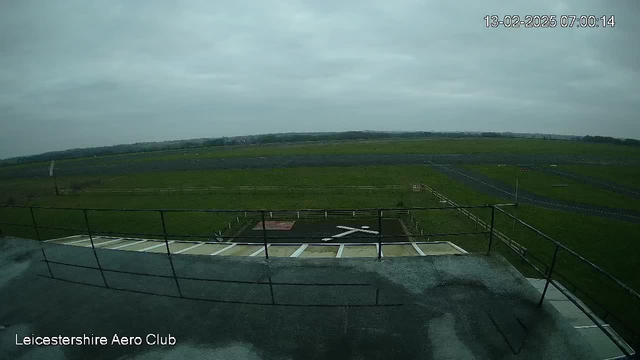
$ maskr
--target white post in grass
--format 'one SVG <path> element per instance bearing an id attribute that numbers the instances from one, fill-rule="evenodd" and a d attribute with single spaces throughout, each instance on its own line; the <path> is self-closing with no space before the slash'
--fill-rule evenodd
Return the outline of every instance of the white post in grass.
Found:
<path id="1" fill-rule="evenodd" d="M 519 180 L 520 179 L 516 178 L 515 197 L 515 202 L 516 206 L 518 202 L 518 196 Z M 512 225 L 512 231 L 516 230 L 515 229 L 515 224 L 516 222 L 515 217 L 517 217 L 517 205 L 514 209 L 514 217 Z"/>
<path id="2" fill-rule="evenodd" d="M 55 160 L 52 160 L 50 165 L 49 172 L 49 176 L 52 177 L 53 177 L 54 183 L 55 193 L 57 197 L 59 194 L 57 183 L 57 181 L 54 170 L 55 162 Z"/>

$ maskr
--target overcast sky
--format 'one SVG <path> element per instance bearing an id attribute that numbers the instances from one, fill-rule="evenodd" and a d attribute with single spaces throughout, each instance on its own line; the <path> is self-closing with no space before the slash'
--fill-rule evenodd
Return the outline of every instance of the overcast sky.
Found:
<path id="1" fill-rule="evenodd" d="M 0 158 L 73 148 L 125 143 L 280 132 L 365 130 L 482 131 L 532 132 L 640 138 L 640 0 L 494 1 L 313 0 L 147 1 L 135 0 L 75 1 L 17 0 L 0 2 Z M 496 29 L 485 27 L 484 15 L 535 14 L 615 15 L 615 28 Z"/>

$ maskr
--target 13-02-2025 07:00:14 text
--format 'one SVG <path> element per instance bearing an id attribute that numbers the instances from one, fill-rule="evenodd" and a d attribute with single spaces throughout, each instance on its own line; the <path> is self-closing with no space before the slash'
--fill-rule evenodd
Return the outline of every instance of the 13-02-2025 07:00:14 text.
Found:
<path id="1" fill-rule="evenodd" d="M 493 28 L 503 27 L 508 28 L 517 28 L 521 27 L 528 28 L 553 28 L 557 27 L 566 28 L 604 28 L 608 27 L 611 28 L 615 27 L 615 19 L 614 15 L 604 15 L 600 16 L 592 15 L 526 15 L 522 16 L 516 15 L 505 15 L 501 17 L 497 15 L 486 15 L 484 18 L 486 28 Z"/>

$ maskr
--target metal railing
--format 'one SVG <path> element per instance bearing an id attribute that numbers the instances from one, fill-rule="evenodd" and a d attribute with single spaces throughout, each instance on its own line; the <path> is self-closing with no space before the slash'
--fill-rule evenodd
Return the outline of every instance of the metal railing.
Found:
<path id="1" fill-rule="evenodd" d="M 0 234 L 2 234 L 2 226 L 12 226 L 32 228 L 38 241 L 44 240 L 40 230 L 54 230 L 88 234 L 91 240 L 95 236 L 126 236 L 149 237 L 159 240 L 164 239 L 169 257 L 171 253 L 168 244 L 168 238 L 205 239 L 205 242 L 220 242 L 211 240 L 222 237 L 231 238 L 235 242 L 241 241 L 247 244 L 260 244 L 264 246 L 265 258 L 269 258 L 268 247 L 271 243 L 293 238 L 268 234 L 266 227 L 267 219 L 329 219 L 362 218 L 377 220 L 377 233 L 375 237 L 378 249 L 378 259 L 382 259 L 382 249 L 385 244 L 398 244 L 399 239 L 407 239 L 455 236 L 484 235 L 489 237 L 488 251 L 490 251 L 492 237 L 490 229 L 483 231 L 471 231 L 422 233 L 383 234 L 383 219 L 395 218 L 406 216 L 417 211 L 451 211 L 457 209 L 491 209 L 492 215 L 497 207 L 512 206 L 512 204 L 499 204 L 495 205 L 474 205 L 450 207 L 375 208 L 353 209 L 311 209 L 289 210 L 260 210 L 194 209 L 121 209 L 99 208 L 72 208 L 33 206 L 0 206 L 0 208 L 25 209 L 29 211 L 30 224 L 7 222 L 0 222 Z M 94 212 L 157 213 L 162 232 L 131 232 L 96 230 L 91 225 L 89 214 Z M 207 234 L 195 234 L 171 233 L 167 231 L 165 216 L 169 213 L 233 214 L 233 216 L 224 228 Z M 73 228 L 38 224 L 34 210 L 45 210 L 81 212 L 84 222 L 84 228 Z M 251 236 L 246 236 L 239 234 L 223 234 L 227 230 L 237 230 L 252 220 L 258 219 L 262 225 L 261 235 Z M 328 244 L 322 240 L 327 236 L 304 236 L 305 242 L 311 244 Z M 351 236 L 350 239 L 359 240 L 365 237 Z M 372 236 L 367 236 L 366 240 L 371 240 Z"/>
<path id="2" fill-rule="evenodd" d="M 586 291 L 580 288 L 565 275 L 559 272 L 556 267 L 556 262 L 559 252 L 566 252 L 576 259 L 603 276 L 620 289 L 631 296 L 637 302 L 637 306 L 640 310 L 640 298 L 639 294 L 614 276 L 568 247 L 499 207 L 494 207 L 500 214 L 504 214 L 512 220 L 530 230 L 547 241 L 554 246 L 550 264 L 545 263 L 540 257 L 532 253 L 529 249 L 495 228 L 495 211 L 492 211 L 490 223 L 485 222 L 465 208 L 458 208 L 457 204 L 427 185 L 421 185 L 425 190 L 431 193 L 437 198 L 457 209 L 472 221 L 487 229 L 511 251 L 545 280 L 545 285 L 537 306 L 542 306 L 550 283 L 581 310 L 597 327 L 601 329 L 628 358 L 636 356 L 634 349 L 640 348 L 640 336 L 626 322 L 621 320 L 608 309 Z M 625 336 L 633 345 L 630 350 L 627 344 L 621 342 L 617 334 L 612 333 L 609 327 L 602 323 L 605 319 L 612 319 L 616 324 L 614 330 L 624 331 Z M 602 320 L 595 317 L 588 307 L 577 298 L 579 291 L 579 297 L 604 310 L 604 316 Z M 563 283 L 572 287 L 572 294 L 567 289 Z M 560 278 L 561 282 L 555 281 L 553 277 Z"/>
<path id="3" fill-rule="evenodd" d="M 269 258 L 269 245 L 284 238 L 269 234 L 266 225 L 267 219 L 294 218 L 332 218 L 359 217 L 377 220 L 378 234 L 369 240 L 375 239 L 378 253 L 377 258 L 381 260 L 384 245 L 397 244 L 399 238 L 421 238 L 448 236 L 485 235 L 488 237 L 487 254 L 491 253 L 494 236 L 498 239 L 546 280 L 538 305 L 543 304 L 549 285 L 553 285 L 590 318 L 620 349 L 629 359 L 635 354 L 602 321 L 589 311 L 585 304 L 578 300 L 552 277 L 567 279 L 556 270 L 556 261 L 560 252 L 568 254 L 599 273 L 618 288 L 622 289 L 640 305 L 640 294 L 600 267 L 534 227 L 502 209 L 515 204 L 474 205 L 464 206 L 454 205 L 443 207 L 379 208 L 351 209 L 312 209 L 290 210 L 240 210 L 206 209 L 116 209 L 94 208 L 70 208 L 27 206 L 0 206 L 0 208 L 27 209 L 32 224 L 0 222 L 0 236 L 8 235 L 2 231 L 2 226 L 17 226 L 33 228 L 37 240 L 42 241 L 40 229 L 87 232 L 99 269 L 101 269 L 93 238 L 98 235 L 152 236 L 165 243 L 167 253 L 177 288 L 180 277 L 176 275 L 168 238 L 177 236 L 189 238 L 210 238 L 212 234 L 201 234 L 193 235 L 168 233 L 164 216 L 169 213 L 194 213 L 233 214 L 238 224 L 240 218 L 259 219 L 262 226 L 261 236 L 244 237 L 240 236 L 230 236 L 235 240 L 245 238 L 256 240 L 248 244 L 261 244 L 264 248 L 265 259 Z M 383 219 L 409 215 L 413 212 L 422 211 L 437 211 L 456 210 L 464 213 L 487 231 L 454 232 L 446 233 L 407 233 L 403 235 L 383 235 Z M 162 233 L 97 231 L 92 229 L 89 214 L 94 212 L 144 212 L 157 213 Z M 512 240 L 495 228 L 496 211 L 537 234 L 554 246 L 553 256 L 549 265 L 532 254 L 526 248 Z M 84 220 L 84 229 L 39 225 L 34 210 L 47 210 L 81 212 Z M 491 219 L 489 223 L 484 222 L 469 211 L 476 209 L 490 209 Z M 611 314 L 621 324 L 633 334 L 632 340 L 637 348 L 638 336 L 624 323 Z M 323 236 L 312 236 L 305 239 L 322 240 Z M 49 262 L 43 249 L 43 256 L 50 272 Z M 544 266 L 544 270 L 534 264 L 533 259 Z M 327 244 L 319 241 L 307 243 Z"/>
<path id="4" fill-rule="evenodd" d="M 637 308 L 640 308 L 640 294 L 606 271 L 573 250 L 542 232 L 531 225 L 519 219 L 515 216 L 499 208 L 496 208 L 500 214 L 505 215 L 513 221 L 538 235 L 553 245 L 553 252 L 550 265 L 545 265 L 544 271 L 531 262 L 530 258 L 534 258 L 538 263 L 545 264 L 542 260 L 533 256 L 530 252 L 522 252 L 514 251 L 520 258 L 528 264 L 540 275 L 545 279 L 545 284 L 539 301 L 537 306 L 542 306 L 550 283 L 586 315 L 629 359 L 636 355 L 634 349 L 638 347 L 640 339 L 633 329 L 626 323 L 614 315 L 607 311 L 607 316 L 615 319 L 617 324 L 616 328 L 625 332 L 627 338 L 633 345 L 630 350 L 627 343 L 622 341 L 617 333 L 612 332 L 610 327 L 598 317 L 581 301 L 568 291 L 566 287 L 560 282 L 553 279 L 554 276 L 561 279 L 574 287 L 574 291 L 579 288 L 556 269 L 558 257 L 560 253 L 564 253 L 579 261 L 606 278 L 610 282 L 626 293 L 636 302 Z M 589 300 L 604 309 L 605 307 L 592 297 L 585 292 L 581 291 Z"/>
<path id="5" fill-rule="evenodd" d="M 413 185 L 318 185 L 314 186 L 306 185 L 292 185 L 288 186 L 280 185 L 238 185 L 236 186 L 203 186 L 197 187 L 193 186 L 157 188 L 60 188 L 58 192 L 62 195 L 97 194 L 143 195 L 144 195 L 199 194 L 205 194 L 232 192 L 294 192 L 317 191 L 378 191 L 401 190 L 413 190 Z"/>
<path id="6" fill-rule="evenodd" d="M 264 247 L 265 258 L 269 259 L 269 245 L 282 238 L 268 234 L 266 226 L 268 219 L 331 219 L 360 218 L 377 220 L 378 232 L 374 237 L 367 237 L 377 245 L 377 258 L 381 261 L 384 244 L 402 244 L 397 238 L 479 235 L 489 236 L 489 231 L 422 234 L 383 235 L 383 219 L 407 216 L 413 211 L 423 210 L 427 211 L 452 210 L 452 207 L 379 208 L 351 209 L 254 210 L 188 209 L 115 209 L 93 208 L 72 208 L 29 206 L 0 206 L 0 208 L 19 209 L 26 210 L 30 224 L 6 222 L 0 222 L 0 236 L 4 236 L 1 225 L 32 228 L 38 241 L 44 241 L 41 230 L 55 230 L 85 233 L 88 235 L 96 266 L 89 266 L 51 260 L 47 255 L 45 248 L 41 248 L 43 260 L 47 267 L 48 275 L 39 274 L 40 276 L 61 281 L 128 292 L 175 298 L 222 303 L 237 303 L 247 305 L 298 306 L 321 307 L 379 307 L 402 306 L 402 303 L 380 303 L 380 289 L 376 287 L 375 298 L 365 303 L 333 304 L 312 304 L 278 303 L 274 296 L 274 286 L 309 286 L 338 287 L 352 287 L 375 286 L 374 284 L 350 283 L 292 283 L 274 282 L 269 276 L 268 280 L 244 281 L 225 279 L 210 279 L 182 276 L 177 273 L 170 245 L 169 238 L 175 236 L 191 238 L 211 237 L 211 234 L 192 235 L 168 233 L 167 228 L 166 213 L 198 213 L 231 214 L 236 216 L 228 224 L 229 228 L 235 219 L 235 224 L 242 224 L 241 219 L 255 220 L 259 219 L 262 227 L 261 236 L 253 237 L 230 236 L 235 240 L 242 238 L 262 241 L 248 242 L 246 244 L 258 244 Z M 105 268 L 101 262 L 94 238 L 106 235 L 150 236 L 164 242 L 171 275 L 164 275 L 118 270 Z M 244 284 L 259 286 L 269 286 L 270 298 L 263 301 L 252 302 L 195 297 L 184 294 L 179 282 L 183 280 Z M 157 213 L 159 223 L 162 229 L 161 233 L 96 231 L 92 225 L 90 215 L 94 212 Z M 119 273 L 134 276 L 174 279 L 176 295 L 173 295 L 123 288 L 110 283 L 104 274 Z M 81 213 L 84 229 L 41 225 L 34 210 L 70 211 Z M 95 270 L 100 272 L 102 284 L 80 282 L 56 276 L 52 270 L 52 265 Z M 469 209 L 490 209 L 494 212 L 494 205 L 460 206 Z M 322 236 L 305 236 L 306 240 L 321 240 Z M 217 231 L 217 235 L 222 235 L 222 231 Z M 386 238 L 394 241 L 386 243 Z M 506 204 L 499 206 L 510 206 Z"/>

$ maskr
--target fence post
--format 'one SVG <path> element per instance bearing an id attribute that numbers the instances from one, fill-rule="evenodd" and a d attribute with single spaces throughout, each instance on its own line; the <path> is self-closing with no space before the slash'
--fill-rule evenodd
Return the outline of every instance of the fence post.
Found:
<path id="1" fill-rule="evenodd" d="M 263 236 L 264 244 L 265 258 L 267 259 L 269 258 L 268 251 L 267 235 L 266 233 L 265 214 L 263 209 L 261 212 L 262 224 Z"/>
<path id="2" fill-rule="evenodd" d="M 97 254 L 94 243 L 91 230 L 88 219 L 87 210 L 83 208 L 84 219 L 85 217 L 85 222 L 90 239 L 91 244 L 95 259 L 101 274 L 105 287 L 107 288 L 109 287 L 98 257 Z"/>
<path id="3" fill-rule="evenodd" d="M 495 207 L 493 206 L 491 206 L 491 219 L 490 228 L 489 241 L 488 246 L 487 255 L 490 253 L 492 244 L 494 229 L 495 211 Z"/>
<path id="4" fill-rule="evenodd" d="M 175 270 L 174 265 L 172 260 L 172 256 L 170 252 L 168 241 L 168 237 L 164 218 L 164 212 L 163 210 L 159 210 L 160 215 L 161 219 L 163 234 L 167 251 L 168 259 L 170 263 L 171 268 L 175 283 L 180 297 L 183 297 L 181 289 L 178 280 Z"/>
<path id="5" fill-rule="evenodd" d="M 164 241 L 165 239 L 165 244 L 167 251 L 168 256 L 170 257 L 171 255 L 168 243 L 168 234 L 167 236 L 165 221 L 164 216 L 164 212 L 163 210 L 159 210 L 160 215 L 161 219 L 163 233 Z"/>
<path id="6" fill-rule="evenodd" d="M 53 276 L 50 265 L 45 253 L 44 248 L 41 247 L 41 251 L 43 255 L 44 260 L 47 265 L 48 270 L 51 278 L 53 278 Z"/>
<path id="7" fill-rule="evenodd" d="M 88 219 L 87 210 L 85 209 L 83 209 L 84 219 L 85 217 L 85 222 L 88 234 L 90 238 L 91 246 L 92 244 L 92 249 L 95 250 L 95 248 L 92 236 L 92 231 L 91 231 Z"/>
<path id="8" fill-rule="evenodd" d="M 29 207 L 33 224 L 34 229 L 36 233 L 36 237 L 38 241 L 42 241 L 41 240 L 38 228 L 34 214 L 33 207 Z"/>
<path id="9" fill-rule="evenodd" d="M 382 254 L 382 210 L 378 208 L 378 260 L 381 260 Z"/>
<path id="10" fill-rule="evenodd" d="M 270 304 L 275 305 L 275 301 L 273 289 L 272 280 L 271 276 L 268 277 L 269 281 L 270 291 L 272 303 Z"/>
<path id="11" fill-rule="evenodd" d="M 559 248 L 559 244 L 556 244 L 551 264 L 548 271 L 545 286 L 538 304 L 538 307 L 541 307 L 547 291 L 553 272 Z"/>

